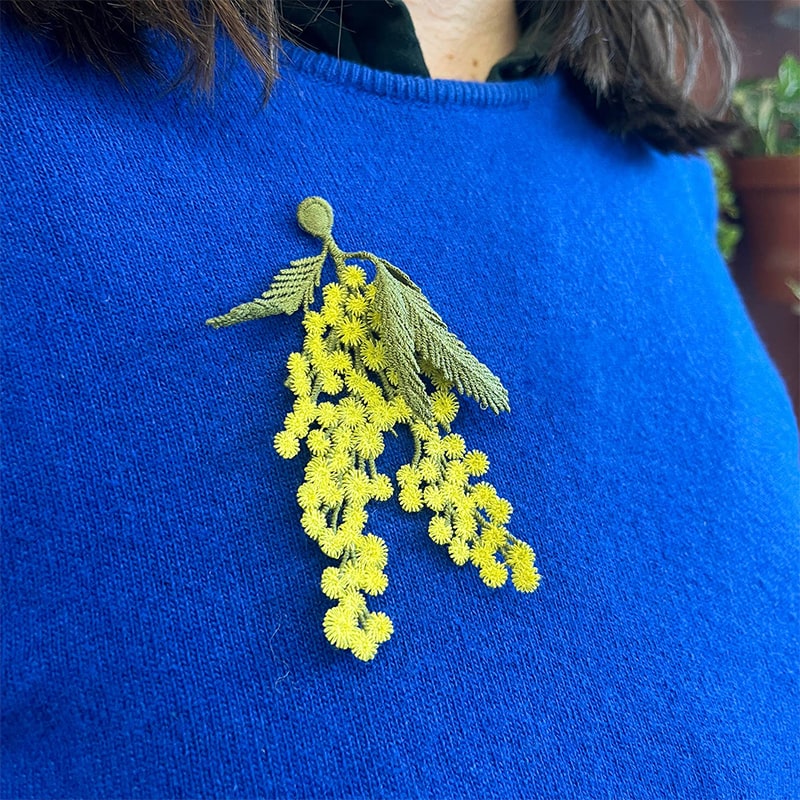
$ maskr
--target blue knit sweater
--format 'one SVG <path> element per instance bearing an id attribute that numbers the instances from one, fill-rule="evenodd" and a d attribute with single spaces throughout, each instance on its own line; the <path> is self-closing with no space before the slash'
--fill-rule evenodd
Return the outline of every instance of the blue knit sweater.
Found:
<path id="1" fill-rule="evenodd" d="M 790 405 L 715 248 L 715 197 L 704 160 L 661 156 L 635 140 L 619 141 L 590 121 L 559 76 L 510 84 L 464 84 L 383 74 L 286 46 L 281 78 L 267 107 L 259 111 L 257 80 L 229 49 L 222 55 L 213 105 L 132 74 L 124 89 L 111 77 L 54 59 L 43 45 L 6 30 L 2 56 L 3 488 L 3 797 L 274 797 L 278 798 L 785 797 L 798 796 L 798 452 Z M 389 545 L 388 587 L 370 606 L 391 616 L 395 633 L 368 664 L 326 642 L 321 621 L 331 602 L 320 589 L 320 572 L 333 563 L 302 530 L 296 497 L 305 457 L 283 460 L 271 444 L 294 400 L 285 385 L 287 356 L 302 346 L 301 314 L 275 316 L 215 332 L 204 321 L 260 294 L 288 261 L 318 254 L 320 243 L 297 227 L 295 209 L 310 194 L 332 203 L 339 246 L 378 254 L 407 272 L 456 334 L 507 386 L 512 412 L 497 415 L 464 398 L 454 429 L 491 458 L 490 481 L 515 507 L 509 527 L 536 550 L 542 585 L 532 594 L 486 587 L 470 564 L 459 569 L 428 536 L 425 515 L 402 512 L 396 497 L 370 507 L 369 527 Z M 408 457 L 412 439 L 401 429 L 383 454 L 388 475 Z"/>

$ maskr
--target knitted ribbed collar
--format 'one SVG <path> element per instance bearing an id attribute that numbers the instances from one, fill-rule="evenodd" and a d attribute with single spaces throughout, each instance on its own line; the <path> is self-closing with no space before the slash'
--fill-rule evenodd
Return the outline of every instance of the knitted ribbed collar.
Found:
<path id="1" fill-rule="evenodd" d="M 451 108 L 467 106 L 474 108 L 523 106 L 535 103 L 537 108 L 551 106 L 567 89 L 560 73 L 531 77 L 526 80 L 481 82 L 427 78 L 384 71 L 323 53 L 315 52 L 285 40 L 282 44 L 282 62 L 281 75 L 285 78 L 290 71 L 306 74 L 324 82 L 383 97 L 428 105 L 443 105 Z"/>

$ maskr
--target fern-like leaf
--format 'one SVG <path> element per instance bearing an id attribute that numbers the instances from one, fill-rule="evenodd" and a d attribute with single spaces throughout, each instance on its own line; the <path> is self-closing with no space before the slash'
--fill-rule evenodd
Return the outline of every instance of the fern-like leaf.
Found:
<path id="1" fill-rule="evenodd" d="M 276 276 L 268 289 L 261 297 L 233 308 L 227 314 L 206 320 L 208 325 L 218 328 L 282 313 L 290 315 L 302 307 L 307 308 L 313 301 L 315 287 L 319 285 L 321 272 L 325 257 L 325 252 L 317 256 L 300 259 L 290 262 L 290 266 L 281 270 Z"/>
<path id="2" fill-rule="evenodd" d="M 417 305 L 411 310 L 418 315 L 414 320 L 416 335 L 415 344 L 419 362 L 429 362 L 460 394 L 474 398 L 481 406 L 490 408 L 496 413 L 510 410 L 508 394 L 500 379 L 485 365 L 476 358 L 456 336 L 449 331 L 441 318 L 427 303 L 427 307 Z"/>
<path id="3" fill-rule="evenodd" d="M 374 302 L 380 320 L 381 338 L 385 346 L 387 365 L 396 372 L 400 391 L 414 414 L 427 422 L 432 419 L 431 404 L 426 388 L 419 375 L 419 370 L 415 355 L 414 332 L 408 325 L 409 313 L 405 293 L 411 290 L 404 286 L 390 274 L 385 262 L 377 262 L 375 276 L 376 292 Z"/>
<path id="4" fill-rule="evenodd" d="M 510 410 L 507 392 L 499 378 L 472 354 L 460 340 L 448 330 L 447 325 L 432 307 L 422 292 L 405 273 L 387 262 L 380 262 L 376 267 L 377 300 L 382 321 L 384 341 L 392 363 L 401 380 L 401 387 L 411 408 L 419 411 L 421 406 L 429 416 L 429 401 L 426 393 L 424 401 L 419 395 L 420 387 L 424 392 L 424 386 L 418 376 L 418 369 L 432 367 L 461 394 L 472 397 L 482 406 L 486 406 L 497 412 Z M 412 371 L 416 381 L 411 380 Z"/>

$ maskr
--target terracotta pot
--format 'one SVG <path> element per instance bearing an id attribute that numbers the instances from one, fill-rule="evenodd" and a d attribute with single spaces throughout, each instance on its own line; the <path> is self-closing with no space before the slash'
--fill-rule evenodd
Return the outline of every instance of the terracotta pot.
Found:
<path id="1" fill-rule="evenodd" d="M 780 156 L 731 160 L 732 183 L 740 204 L 744 231 L 748 241 L 754 273 L 754 285 L 765 298 L 788 304 L 797 303 L 796 298 L 786 282 L 789 278 L 800 282 L 800 156 Z"/>

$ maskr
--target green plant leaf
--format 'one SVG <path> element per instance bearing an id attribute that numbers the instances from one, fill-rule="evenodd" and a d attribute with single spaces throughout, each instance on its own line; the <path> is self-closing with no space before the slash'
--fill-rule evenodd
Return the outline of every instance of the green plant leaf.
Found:
<path id="1" fill-rule="evenodd" d="M 319 285 L 321 272 L 326 255 L 324 251 L 319 255 L 290 262 L 290 266 L 278 272 L 269 288 L 261 297 L 233 308 L 225 315 L 208 319 L 206 323 L 216 328 L 232 325 L 240 322 L 253 320 L 282 313 L 290 315 L 297 311 L 301 306 L 306 308 L 313 302 L 314 290 Z"/>
<path id="2" fill-rule="evenodd" d="M 788 155 L 800 153 L 800 62 L 789 53 L 781 60 L 777 77 L 743 81 L 739 83 L 733 93 L 732 105 L 742 120 L 751 130 L 750 135 L 744 137 L 737 148 L 741 154 L 748 156 L 771 155 Z"/>
<path id="3" fill-rule="evenodd" d="M 770 93 L 762 92 L 761 101 L 757 110 L 757 127 L 765 144 L 766 154 L 777 153 L 778 137 L 778 126 L 776 102 L 774 96 Z"/>
<path id="4" fill-rule="evenodd" d="M 482 406 L 491 408 L 497 413 L 510 410 L 507 392 L 499 378 L 474 356 L 459 339 L 448 330 L 447 326 L 419 289 L 405 273 L 387 262 L 379 261 L 376 265 L 376 298 L 382 326 L 382 334 L 391 363 L 401 379 L 401 390 L 412 409 L 426 417 L 430 415 L 429 399 L 418 373 L 421 369 L 431 367 L 460 393 L 473 398 Z"/>
<path id="5" fill-rule="evenodd" d="M 778 96 L 781 101 L 787 103 L 800 100 L 800 62 L 790 54 L 786 54 L 781 61 L 778 72 Z"/>
<path id="6" fill-rule="evenodd" d="M 741 227 L 731 221 L 739 218 L 739 211 L 736 201 L 736 197 L 732 189 L 730 173 L 726 163 L 719 151 L 712 149 L 705 154 L 712 167 L 714 181 L 716 190 L 718 210 L 717 229 L 717 241 L 718 247 L 726 261 L 730 262 L 734 255 L 742 234 Z"/>
<path id="7" fill-rule="evenodd" d="M 375 279 L 376 293 L 374 301 L 380 322 L 381 336 L 386 352 L 387 365 L 396 372 L 400 391 L 413 412 L 424 420 L 429 421 L 432 416 L 430 399 L 425 386 L 419 375 L 419 367 L 415 355 L 415 338 L 412 322 L 412 317 L 408 295 L 415 294 L 425 300 L 418 288 L 406 277 L 408 284 L 394 278 L 383 262 L 379 261 L 376 264 L 376 275 Z"/>

